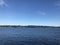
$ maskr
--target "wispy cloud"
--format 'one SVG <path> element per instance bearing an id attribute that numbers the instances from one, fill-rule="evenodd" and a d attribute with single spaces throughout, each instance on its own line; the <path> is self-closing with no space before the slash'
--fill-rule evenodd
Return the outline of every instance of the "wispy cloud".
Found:
<path id="1" fill-rule="evenodd" d="M 55 5 L 60 7 L 60 1 L 57 1 L 55 4 Z"/>
<path id="2" fill-rule="evenodd" d="M 46 12 L 40 11 L 36 12 L 40 15 L 46 15 Z"/>
<path id="3" fill-rule="evenodd" d="M 6 0 L 0 0 L 0 7 L 5 7 L 3 6 L 7 7 L 8 6 L 6 2 L 4 1 Z"/>

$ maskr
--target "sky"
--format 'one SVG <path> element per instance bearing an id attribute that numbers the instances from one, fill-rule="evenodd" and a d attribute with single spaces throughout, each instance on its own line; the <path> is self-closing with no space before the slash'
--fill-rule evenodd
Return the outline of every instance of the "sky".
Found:
<path id="1" fill-rule="evenodd" d="M 0 0 L 0 25 L 38 25 L 51 26 L 60 26 L 60 0 Z"/>

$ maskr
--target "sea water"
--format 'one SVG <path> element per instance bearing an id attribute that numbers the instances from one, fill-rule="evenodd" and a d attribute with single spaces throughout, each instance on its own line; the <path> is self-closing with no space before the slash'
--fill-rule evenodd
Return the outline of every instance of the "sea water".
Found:
<path id="1" fill-rule="evenodd" d="M 0 28 L 0 45 L 60 45 L 60 28 Z"/>

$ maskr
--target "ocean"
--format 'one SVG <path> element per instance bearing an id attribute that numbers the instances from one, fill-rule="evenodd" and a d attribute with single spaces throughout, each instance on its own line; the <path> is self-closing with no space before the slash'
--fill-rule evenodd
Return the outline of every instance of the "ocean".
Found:
<path id="1" fill-rule="evenodd" d="M 60 45 L 60 28 L 0 28 L 0 45 Z"/>

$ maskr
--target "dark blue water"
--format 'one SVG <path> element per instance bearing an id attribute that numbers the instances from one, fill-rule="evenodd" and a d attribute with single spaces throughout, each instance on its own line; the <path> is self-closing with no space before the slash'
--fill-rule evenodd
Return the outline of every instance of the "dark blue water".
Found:
<path id="1" fill-rule="evenodd" d="M 0 28 L 0 45 L 60 45 L 60 28 Z"/>

